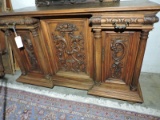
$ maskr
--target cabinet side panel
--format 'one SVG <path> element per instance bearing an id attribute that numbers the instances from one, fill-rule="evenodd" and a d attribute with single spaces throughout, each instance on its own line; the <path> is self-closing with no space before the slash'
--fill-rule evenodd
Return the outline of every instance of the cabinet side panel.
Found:
<path id="1" fill-rule="evenodd" d="M 38 60 L 37 55 L 38 53 L 36 52 L 36 48 L 31 36 L 29 31 L 27 30 L 18 30 L 17 32 L 19 33 L 17 34 L 21 36 L 24 47 L 20 49 L 21 56 L 23 59 L 24 60 L 26 69 L 30 72 L 32 72 L 41 73 L 42 71 L 41 66 L 40 68 L 40 64 Z"/>

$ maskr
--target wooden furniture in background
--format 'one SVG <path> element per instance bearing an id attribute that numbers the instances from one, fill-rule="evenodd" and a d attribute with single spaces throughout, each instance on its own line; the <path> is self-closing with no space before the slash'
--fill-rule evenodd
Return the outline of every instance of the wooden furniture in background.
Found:
<path id="1" fill-rule="evenodd" d="M 5 50 L 6 54 L 3 54 L 2 57 L 3 66 L 5 71 L 3 71 L 7 74 L 14 74 L 15 70 L 15 64 L 13 52 L 11 47 L 7 40 L 6 36 L 3 34 L 2 36 L 2 33 L 0 33 L 2 37 L 0 38 L 2 41 L 2 38 L 5 44 L 6 50 L 6 52 Z M 1 8 L 1 12 L 9 12 L 13 10 L 12 7 L 11 1 L 9 0 L 1 0 L 1 6 L 2 4 Z"/>
<path id="2" fill-rule="evenodd" d="M 2 31 L 0 31 L 0 39 L 1 37 L 0 42 L 0 78 L 3 77 L 4 77 L 5 73 L 4 72 L 4 68 L 2 60 L 2 57 L 5 52 L 6 47 L 5 47 L 4 34 L 3 35 Z"/>
<path id="3" fill-rule="evenodd" d="M 11 0 L 0 0 L 0 12 L 12 11 L 13 10 Z"/>
<path id="4" fill-rule="evenodd" d="M 40 7 L 28 8 L 4 14 L 0 14 L 0 29 L 7 35 L 7 39 L 11 45 L 20 68 L 23 74 L 16 80 L 25 83 L 48 87 L 52 87 L 56 85 L 88 90 L 88 94 L 114 98 L 137 102 L 143 102 L 143 99 L 139 83 L 139 77 L 141 70 L 142 63 L 149 31 L 153 29 L 153 24 L 158 21 L 156 14 L 160 9 L 160 5 L 149 1 L 141 0 L 114 2 L 100 2 L 80 3 L 52 4 L 48 3 L 52 1 L 39 0 L 37 5 L 49 5 L 46 7 Z M 17 34 L 21 36 L 24 47 L 19 49 L 16 45 L 14 38 L 13 27 L 16 27 Z"/>

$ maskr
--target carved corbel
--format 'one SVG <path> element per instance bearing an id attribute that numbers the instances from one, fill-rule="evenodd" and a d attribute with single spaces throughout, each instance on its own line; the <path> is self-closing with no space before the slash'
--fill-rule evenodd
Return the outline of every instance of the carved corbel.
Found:
<path id="1" fill-rule="evenodd" d="M 153 15 L 146 15 L 144 18 L 144 24 L 147 25 L 152 25 L 160 20 L 159 19 L 157 16 Z"/>
<path id="2" fill-rule="evenodd" d="M 93 25 L 101 25 L 101 18 L 102 20 L 101 16 L 96 16 L 98 17 L 91 17 L 89 20 L 90 24 Z"/>

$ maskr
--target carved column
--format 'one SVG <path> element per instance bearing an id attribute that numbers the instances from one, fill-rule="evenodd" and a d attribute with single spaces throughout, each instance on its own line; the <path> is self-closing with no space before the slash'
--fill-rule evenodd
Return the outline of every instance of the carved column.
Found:
<path id="1" fill-rule="evenodd" d="M 51 77 L 51 76 L 48 70 L 49 66 L 46 66 L 49 64 L 45 64 L 46 62 L 46 60 L 44 59 L 46 59 L 43 54 L 43 50 L 41 49 L 43 49 L 40 43 L 40 40 L 38 31 L 38 27 L 31 29 L 30 30 L 33 36 L 37 50 L 38 50 L 39 59 L 38 59 L 41 64 L 41 68 L 42 68 L 45 75 L 46 80 L 47 79 L 50 79 Z"/>
<path id="2" fill-rule="evenodd" d="M 21 68 L 22 75 L 26 75 L 27 73 L 27 72 L 24 66 L 23 60 L 20 59 L 22 59 L 20 55 L 21 54 L 19 49 L 18 49 L 14 39 L 13 38 L 9 30 L 6 30 L 5 33 L 7 37 L 7 39 L 11 45 L 16 59 L 20 68 Z"/>
<path id="3" fill-rule="evenodd" d="M 139 50 L 137 57 L 135 66 L 134 73 L 132 81 L 130 88 L 132 91 L 136 91 L 138 86 L 138 82 L 141 70 L 142 62 L 143 62 L 143 58 L 145 51 L 147 41 L 149 32 L 149 30 L 142 30 L 141 35 L 139 47 L 139 48 L 138 52 Z"/>
<path id="4" fill-rule="evenodd" d="M 100 84 L 101 83 L 102 75 L 102 71 L 101 68 L 102 70 L 102 65 L 101 61 L 102 59 L 101 55 L 102 49 L 102 39 L 101 41 L 102 37 L 101 29 L 93 29 L 94 33 L 94 40 L 95 38 L 94 45 L 94 72 L 95 70 L 94 79 L 96 84 Z"/>

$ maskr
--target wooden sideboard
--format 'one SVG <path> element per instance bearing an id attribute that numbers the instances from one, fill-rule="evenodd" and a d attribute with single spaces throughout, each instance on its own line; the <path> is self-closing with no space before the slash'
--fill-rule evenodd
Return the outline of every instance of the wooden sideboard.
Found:
<path id="1" fill-rule="evenodd" d="M 1 36 L 7 36 L 7 39 L 11 45 L 20 68 L 23 74 L 16 80 L 20 82 L 37 85 L 51 88 L 55 85 L 87 90 L 88 94 L 119 99 L 136 102 L 143 102 L 143 99 L 139 83 L 139 77 L 149 31 L 153 30 L 153 24 L 158 21 L 156 14 L 160 9 L 160 5 L 144 0 L 133 0 L 135 1 L 107 2 L 97 2 L 69 4 L 58 4 L 44 7 L 32 7 L 10 12 L 0 14 L 0 22 Z M 15 35 L 12 28 L 15 28 L 18 35 L 22 37 L 23 47 L 18 49 L 14 39 Z M 0 75 L 3 76 L 3 67 L 1 64 L 0 69 Z M 4 46 L 3 37 L 0 37 L 1 45 Z M 1 47 L 1 52 L 5 51 L 5 47 Z"/>

